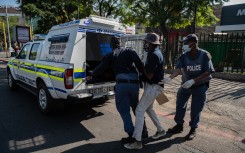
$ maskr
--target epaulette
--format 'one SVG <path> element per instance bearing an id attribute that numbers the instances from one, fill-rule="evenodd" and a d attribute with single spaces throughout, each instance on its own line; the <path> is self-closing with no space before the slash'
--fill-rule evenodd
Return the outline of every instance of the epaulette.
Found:
<path id="1" fill-rule="evenodd" d="M 208 51 L 201 49 L 202 51 L 206 53 L 206 54 L 210 61 L 212 58 L 212 57 L 210 53 Z"/>

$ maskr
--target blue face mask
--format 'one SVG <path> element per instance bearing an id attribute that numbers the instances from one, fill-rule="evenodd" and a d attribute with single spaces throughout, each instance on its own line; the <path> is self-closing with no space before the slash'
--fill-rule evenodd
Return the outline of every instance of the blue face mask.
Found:
<path id="1" fill-rule="evenodd" d="M 183 45 L 182 50 L 183 48 L 184 52 L 189 52 L 193 46 L 191 47 L 188 46 L 190 45 Z M 192 44 L 191 42 L 190 46 Z"/>

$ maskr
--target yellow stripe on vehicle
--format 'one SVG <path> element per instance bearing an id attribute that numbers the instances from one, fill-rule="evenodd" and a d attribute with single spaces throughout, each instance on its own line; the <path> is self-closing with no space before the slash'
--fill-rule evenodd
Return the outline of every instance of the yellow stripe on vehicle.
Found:
<path id="1" fill-rule="evenodd" d="M 35 71 L 29 70 L 24 68 L 20 68 L 20 70 L 25 71 L 25 72 L 35 74 Z"/>
<path id="2" fill-rule="evenodd" d="M 50 78 L 55 79 L 53 80 L 64 81 L 64 78 L 62 78 L 50 75 Z"/>
<path id="3" fill-rule="evenodd" d="M 82 69 L 75 69 L 74 72 L 84 72 L 86 70 Z"/>
<path id="4" fill-rule="evenodd" d="M 49 78 L 49 75 L 47 74 L 45 74 L 41 72 L 37 72 L 36 74 L 44 77 Z"/>
<path id="5" fill-rule="evenodd" d="M 64 68 L 60 68 L 51 66 L 48 66 L 37 64 L 37 67 L 40 68 L 48 69 L 57 71 L 62 72 L 66 71 L 65 70 Z"/>
<path id="6" fill-rule="evenodd" d="M 24 64 L 28 66 L 31 66 L 33 64 L 31 63 L 25 62 Z"/>
<path id="7" fill-rule="evenodd" d="M 79 79 L 74 79 L 74 82 L 77 83 L 83 81 L 83 79 L 81 78 L 77 78 Z"/>

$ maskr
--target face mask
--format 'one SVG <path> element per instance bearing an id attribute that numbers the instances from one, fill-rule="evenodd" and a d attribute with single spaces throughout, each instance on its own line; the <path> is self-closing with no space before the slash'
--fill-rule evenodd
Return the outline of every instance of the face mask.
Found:
<path id="1" fill-rule="evenodd" d="M 192 47 L 190 49 L 189 45 L 183 45 L 182 49 L 186 52 L 189 52 L 190 51 Z"/>
<path id="2" fill-rule="evenodd" d="M 188 52 L 192 49 L 188 47 L 190 46 L 189 45 L 183 45 L 182 50 L 183 48 L 184 52 Z"/>
<path id="3" fill-rule="evenodd" d="M 151 45 L 147 42 L 146 41 L 143 45 L 143 48 L 145 52 L 149 52 L 149 45 Z"/>

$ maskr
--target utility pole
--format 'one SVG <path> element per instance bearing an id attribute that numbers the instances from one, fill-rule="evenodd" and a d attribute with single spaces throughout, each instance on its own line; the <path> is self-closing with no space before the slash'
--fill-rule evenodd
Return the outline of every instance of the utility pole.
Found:
<path id="1" fill-rule="evenodd" d="M 13 50 L 12 46 L 11 45 L 11 40 L 10 36 L 9 23 L 8 18 L 7 5 L 6 8 L 6 19 L 8 32 L 8 36 L 9 46 L 9 52 L 12 52 Z M 7 55 L 7 57 L 8 57 L 8 56 Z"/>
<path id="2" fill-rule="evenodd" d="M 196 19 L 197 9 L 197 5 L 196 0 L 194 0 L 194 18 L 192 24 L 192 33 L 195 33 L 196 31 Z"/>
<path id="3" fill-rule="evenodd" d="M 5 25 L 3 20 L 2 24 L 3 30 L 4 39 L 4 43 L 6 55 L 7 58 L 8 56 L 7 47 L 6 36 Z"/>

